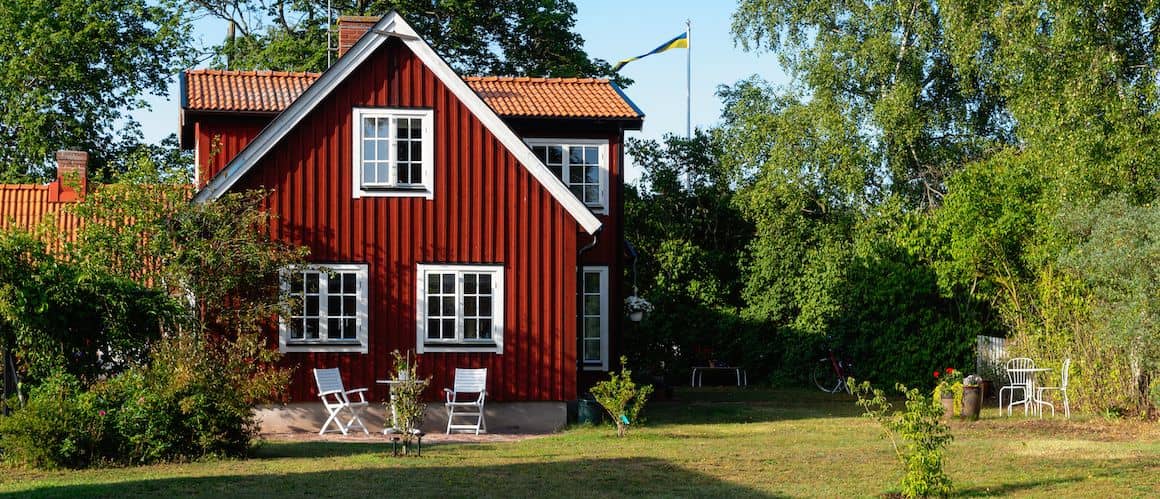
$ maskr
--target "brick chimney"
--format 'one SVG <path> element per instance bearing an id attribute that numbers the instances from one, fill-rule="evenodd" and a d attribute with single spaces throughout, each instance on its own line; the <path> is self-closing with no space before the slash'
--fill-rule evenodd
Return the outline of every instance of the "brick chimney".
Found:
<path id="1" fill-rule="evenodd" d="M 49 185 L 49 202 L 74 202 L 82 199 L 87 190 L 87 169 L 89 154 L 84 151 L 61 150 L 57 152 L 55 156 L 57 163 L 57 179 Z"/>
<path id="2" fill-rule="evenodd" d="M 356 44 L 358 40 L 378 22 L 382 18 L 379 16 L 341 16 L 338 20 L 338 50 L 337 54 L 340 58 L 351 48 Z"/>

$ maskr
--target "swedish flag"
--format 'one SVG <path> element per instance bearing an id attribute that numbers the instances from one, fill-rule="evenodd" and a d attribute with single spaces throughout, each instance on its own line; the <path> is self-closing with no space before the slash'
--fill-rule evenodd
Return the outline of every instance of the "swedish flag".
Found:
<path id="1" fill-rule="evenodd" d="M 670 49 L 679 48 L 689 48 L 688 32 L 686 32 L 662 44 L 653 50 L 649 52 L 635 57 L 631 57 L 620 61 L 611 69 L 617 71 L 628 63 L 648 56 L 666 51 Z"/>

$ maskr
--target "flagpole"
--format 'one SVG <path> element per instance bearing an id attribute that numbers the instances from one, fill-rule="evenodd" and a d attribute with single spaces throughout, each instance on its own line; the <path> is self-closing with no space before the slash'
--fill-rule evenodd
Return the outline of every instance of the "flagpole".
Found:
<path id="1" fill-rule="evenodd" d="M 686 33 L 687 55 L 687 76 L 686 80 L 687 85 L 686 102 L 687 109 L 686 126 L 686 137 L 691 140 L 691 102 L 692 104 L 691 90 L 692 70 L 691 72 L 692 56 L 691 27 L 691 19 L 686 19 Z"/>

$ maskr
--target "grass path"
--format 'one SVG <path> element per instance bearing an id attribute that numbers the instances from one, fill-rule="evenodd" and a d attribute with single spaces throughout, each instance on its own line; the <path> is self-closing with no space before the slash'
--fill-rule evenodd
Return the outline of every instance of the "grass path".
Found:
<path id="1" fill-rule="evenodd" d="M 706 389 L 677 393 L 681 401 L 658 403 L 649 409 L 650 424 L 632 430 L 626 439 L 617 439 L 610 428 L 576 428 L 558 435 L 512 442 L 448 443 L 426 446 L 422 458 L 391 458 L 387 444 L 361 442 L 270 442 L 258 449 L 254 459 L 111 469 L 42 472 L 0 468 L 0 496 L 79 497 L 201 496 L 220 497 L 415 496 L 466 497 L 823 497 L 878 496 L 893 489 L 899 472 L 890 447 L 872 422 L 860 417 L 851 399 L 803 391 L 724 390 Z M 963 496 L 1108 497 L 1160 497 L 1160 426 L 1132 421 L 1006 419 L 990 408 L 979 423 L 951 423 L 955 437 L 948 454 L 948 471 Z"/>

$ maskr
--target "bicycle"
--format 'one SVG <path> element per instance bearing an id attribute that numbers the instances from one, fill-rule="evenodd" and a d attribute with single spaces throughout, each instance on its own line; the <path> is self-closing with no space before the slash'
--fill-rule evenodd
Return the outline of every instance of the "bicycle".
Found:
<path id="1" fill-rule="evenodd" d="M 811 379 L 820 390 L 827 393 L 836 393 L 841 390 L 852 395 L 852 389 L 847 383 L 847 378 L 854 375 L 854 363 L 847 358 L 840 355 L 832 349 L 827 349 L 827 356 L 820 359 L 814 366 L 811 373 Z"/>

